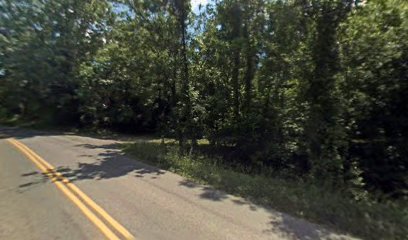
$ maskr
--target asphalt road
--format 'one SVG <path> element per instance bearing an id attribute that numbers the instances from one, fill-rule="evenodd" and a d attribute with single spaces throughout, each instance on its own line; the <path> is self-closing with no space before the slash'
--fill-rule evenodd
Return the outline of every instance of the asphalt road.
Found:
<path id="1" fill-rule="evenodd" d="M 255 204 L 238 197 L 232 196 L 205 186 L 195 184 L 176 174 L 149 166 L 124 156 L 118 148 L 120 142 L 116 140 L 102 139 L 52 132 L 48 133 L 5 128 L 0 128 L 0 239 L 110 239 L 97 222 L 98 218 L 104 224 L 120 239 L 125 239 L 118 228 L 110 225 L 110 221 L 99 211 L 91 207 L 90 201 L 98 205 L 113 219 L 137 239 L 193 240 L 244 239 L 351 239 L 350 237 L 332 232 L 319 226 Z M 36 155 L 56 168 L 47 174 L 43 174 L 38 166 L 42 164 Z M 70 184 L 81 190 L 87 196 L 89 201 L 84 200 L 66 184 Z M 63 183 L 62 179 L 51 179 L 58 172 L 71 181 Z M 13 138 L 28 148 L 15 146 L 7 138 Z M 91 217 L 93 213 L 97 219 Z"/>

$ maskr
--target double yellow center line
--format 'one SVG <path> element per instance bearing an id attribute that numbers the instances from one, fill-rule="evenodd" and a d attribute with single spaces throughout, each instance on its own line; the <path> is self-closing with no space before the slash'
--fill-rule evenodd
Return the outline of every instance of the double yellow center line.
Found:
<path id="1" fill-rule="evenodd" d="M 54 167 L 25 145 L 18 141 L 12 138 L 6 140 L 20 151 L 40 169 L 44 174 L 48 176 L 57 187 L 59 189 L 65 194 L 67 198 L 71 200 L 83 213 L 109 240 L 120 240 L 117 234 L 118 232 L 123 238 L 121 239 L 135 239 L 133 235 L 127 230 L 89 197 L 60 173 L 56 171 Z"/>

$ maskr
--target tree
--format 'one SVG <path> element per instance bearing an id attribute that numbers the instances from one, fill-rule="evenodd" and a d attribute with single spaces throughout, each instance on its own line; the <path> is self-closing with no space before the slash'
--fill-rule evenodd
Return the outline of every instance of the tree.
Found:
<path id="1" fill-rule="evenodd" d="M 406 40 L 408 36 L 408 22 L 406 17 L 408 13 L 408 4 L 404 1 L 393 0 L 389 1 L 376 0 L 369 2 L 366 6 L 354 10 L 353 13 L 341 27 L 341 35 L 340 33 L 342 71 L 340 72 L 341 90 L 345 95 L 347 111 L 345 117 L 351 149 L 349 158 L 354 159 L 362 171 L 369 188 L 379 187 L 384 192 L 397 196 L 406 193 L 408 184 L 406 173 L 408 167 L 407 150 L 407 138 L 408 134 L 407 115 L 408 98 L 406 94 L 408 86 L 408 66 L 406 60 L 408 56 L 408 44 Z"/>
<path id="2" fill-rule="evenodd" d="M 2 5 L 2 21 L 8 34 L 2 43 L 6 49 L 3 60 L 6 71 L 5 77 L 11 84 L 7 96 L 17 98 L 12 101 L 19 106 L 13 108 L 25 118 L 39 118 L 44 114 L 50 114 L 50 118 L 61 123 L 65 121 L 71 122 L 78 117 L 77 113 L 78 103 L 75 94 L 77 86 L 76 78 L 80 63 L 87 60 L 103 42 L 104 29 L 110 20 L 110 9 L 107 1 L 75 1 L 71 0 L 57 1 L 33 1 L 26 0 L 17 2 L 5 1 Z"/>
<path id="3" fill-rule="evenodd" d="M 342 115 L 341 97 L 337 91 L 336 81 L 335 77 L 339 70 L 338 61 L 338 46 L 336 38 L 338 25 L 346 18 L 348 13 L 351 9 L 353 1 L 311 1 L 309 7 L 304 7 L 303 12 L 307 17 L 312 18 L 311 25 L 308 30 L 308 46 L 312 67 L 310 71 L 306 73 L 306 80 L 303 85 L 304 99 L 308 105 L 308 115 L 305 127 L 306 150 L 309 158 L 309 162 L 312 176 L 318 178 L 326 180 L 333 180 L 332 183 L 339 183 L 341 175 L 343 161 L 342 157 L 344 149 L 344 139 L 343 127 L 341 124 L 341 113 Z"/>
<path id="4" fill-rule="evenodd" d="M 407 4 L 401 0 L 372 0 L 363 5 L 354 0 L 293 0 L 289 1 L 237 0 L 212 1 L 197 13 L 191 11 L 190 0 L 149 0 L 85 1 L 65 0 L 51 1 L 23 0 L 17 1 L 3 0 L 0 4 L 0 105 L 0 115 L 30 121 L 98 128 L 107 128 L 125 132 L 150 132 L 177 139 L 182 153 L 200 149 L 197 145 L 198 138 L 208 138 L 211 152 L 221 153 L 226 164 L 257 173 L 271 172 L 343 188 L 359 199 L 365 196 L 366 190 L 386 192 L 396 197 L 406 194 L 407 146 L 408 126 L 407 105 Z"/>

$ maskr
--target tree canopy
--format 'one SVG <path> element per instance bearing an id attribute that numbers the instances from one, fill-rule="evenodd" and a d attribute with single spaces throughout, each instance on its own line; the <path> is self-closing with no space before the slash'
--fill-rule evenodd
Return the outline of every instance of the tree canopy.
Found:
<path id="1" fill-rule="evenodd" d="M 393 197 L 407 196 L 408 185 L 408 2 L 403 0 L 370 0 L 366 1 L 342 0 L 216 0 L 194 11 L 189 0 L 148 0 L 144 1 L 74 0 L 0 0 L 0 115 L 4 118 L 17 118 L 27 121 L 43 121 L 51 124 L 84 127 L 106 128 L 129 133 L 148 132 L 176 138 L 182 151 L 193 152 L 199 139 L 206 138 L 214 148 L 227 149 L 225 160 L 247 167 L 256 172 L 266 169 L 346 189 L 356 199 L 365 191 L 385 193 Z"/>

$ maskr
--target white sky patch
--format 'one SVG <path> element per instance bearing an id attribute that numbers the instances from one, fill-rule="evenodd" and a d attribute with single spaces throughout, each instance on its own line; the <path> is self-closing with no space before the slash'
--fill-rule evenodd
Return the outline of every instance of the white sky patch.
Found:
<path id="1" fill-rule="evenodd" d="M 193 12 L 198 13 L 199 11 L 199 5 L 201 4 L 203 8 L 204 6 L 205 8 L 206 4 L 210 1 L 208 0 L 191 0 L 191 4 Z"/>

